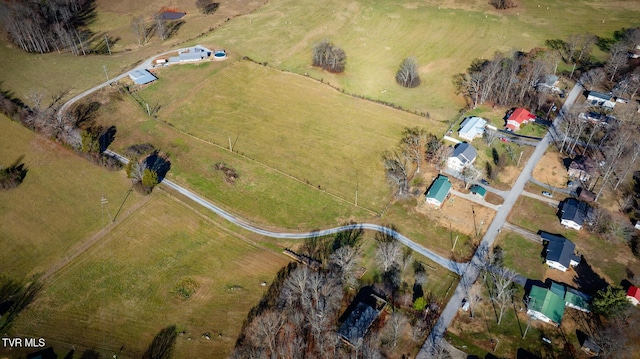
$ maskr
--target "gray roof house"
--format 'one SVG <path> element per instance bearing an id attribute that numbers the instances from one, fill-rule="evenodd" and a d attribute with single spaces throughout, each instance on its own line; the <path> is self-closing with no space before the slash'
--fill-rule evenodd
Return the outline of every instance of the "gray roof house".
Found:
<path id="1" fill-rule="evenodd" d="M 576 229 L 577 230 L 581 230 L 583 225 L 585 221 L 589 216 L 592 209 L 587 203 L 579 201 L 574 198 L 568 198 L 562 203 L 560 220 L 561 218 L 561 224 L 568 228 Z"/>
<path id="2" fill-rule="evenodd" d="M 155 81 L 157 77 L 145 69 L 141 70 L 134 70 L 128 73 L 129 77 L 135 84 L 142 85 Z"/>
<path id="3" fill-rule="evenodd" d="M 212 51 L 200 45 L 195 46 L 179 52 L 177 56 L 170 57 L 167 62 L 170 64 L 197 62 L 206 59 L 212 55 Z"/>
<path id="4" fill-rule="evenodd" d="M 575 248 L 575 244 L 563 236 L 556 235 L 544 232 L 542 232 L 541 237 L 546 244 L 546 250 L 545 259 L 547 264 L 552 268 L 565 272 L 566 270 L 579 264 L 580 258 L 574 254 Z"/>
<path id="5" fill-rule="evenodd" d="M 455 171 L 460 172 L 466 167 L 472 165 L 476 159 L 477 155 L 475 148 L 468 143 L 463 142 L 458 144 L 454 148 L 453 153 L 448 158 L 447 162 L 447 166 L 451 169 Z"/>

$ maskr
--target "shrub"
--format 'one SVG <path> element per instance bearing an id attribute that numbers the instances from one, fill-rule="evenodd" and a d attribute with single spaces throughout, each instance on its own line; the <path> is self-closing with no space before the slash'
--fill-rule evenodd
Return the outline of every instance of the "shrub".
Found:
<path id="1" fill-rule="evenodd" d="M 176 295 L 182 299 L 187 299 L 191 297 L 195 293 L 199 287 L 199 283 L 193 279 L 188 277 L 180 280 L 175 284 L 171 292 Z"/>

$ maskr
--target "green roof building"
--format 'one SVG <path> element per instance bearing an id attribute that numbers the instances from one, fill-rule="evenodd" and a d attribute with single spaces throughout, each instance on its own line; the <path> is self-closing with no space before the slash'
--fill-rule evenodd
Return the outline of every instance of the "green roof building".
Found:
<path id="1" fill-rule="evenodd" d="M 560 324 L 565 308 L 564 295 L 560 295 L 557 293 L 559 288 L 564 292 L 563 287 L 549 289 L 533 285 L 530 291 L 528 299 L 527 314 L 534 318 L 557 326 Z"/>
<path id="2" fill-rule="evenodd" d="M 437 208 L 441 207 L 450 191 L 452 185 L 448 178 L 443 175 L 439 175 L 434 181 L 429 188 L 426 194 L 426 202 L 427 204 Z"/>
<path id="3" fill-rule="evenodd" d="M 479 185 L 472 185 L 470 188 L 470 193 L 471 193 L 480 197 L 483 198 L 486 196 L 486 189 L 483 187 Z"/>

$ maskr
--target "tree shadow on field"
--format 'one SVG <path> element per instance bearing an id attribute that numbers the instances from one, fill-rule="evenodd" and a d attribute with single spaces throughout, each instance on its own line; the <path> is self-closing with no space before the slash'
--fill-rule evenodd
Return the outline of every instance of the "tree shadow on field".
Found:
<path id="1" fill-rule="evenodd" d="M 76 126 L 81 127 L 91 127 L 99 109 L 100 109 L 101 105 L 99 102 L 93 101 L 89 103 L 81 103 L 75 106 L 72 111 L 72 115 L 75 120 Z"/>
<path id="2" fill-rule="evenodd" d="M 158 182 L 162 181 L 170 169 L 171 167 L 171 162 L 164 156 L 160 155 L 159 151 L 155 149 L 144 161 L 148 168 L 156 172 L 158 176 Z"/>
<path id="3" fill-rule="evenodd" d="M 587 261 L 584 256 L 581 256 L 581 260 L 578 266 L 574 267 L 576 274 L 574 281 L 575 284 L 579 290 L 585 293 L 593 295 L 599 290 L 609 285 L 604 278 L 603 278 L 594 271 L 592 267 Z"/>
<path id="4" fill-rule="evenodd" d="M 0 318 L 0 331 L 6 332 L 10 327 L 14 319 L 36 299 L 44 286 L 40 283 L 36 281 L 23 286 L 18 292 L 14 292 L 11 299 L 12 302 L 6 314 Z"/>
<path id="5" fill-rule="evenodd" d="M 100 151 L 101 153 L 104 152 L 115 139 L 116 134 L 117 130 L 115 126 L 112 125 L 101 133 L 99 137 Z"/>
<path id="6" fill-rule="evenodd" d="M 176 325 L 172 325 L 162 329 L 155 337 L 150 345 L 142 357 L 142 359 L 169 359 L 173 350 L 177 337 Z"/>

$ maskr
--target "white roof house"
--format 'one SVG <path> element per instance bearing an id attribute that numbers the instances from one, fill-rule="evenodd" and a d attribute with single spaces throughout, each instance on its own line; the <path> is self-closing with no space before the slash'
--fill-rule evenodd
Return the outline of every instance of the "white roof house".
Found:
<path id="1" fill-rule="evenodd" d="M 134 70 L 128 73 L 130 79 L 135 83 L 139 85 L 143 85 L 154 81 L 158 78 L 157 77 L 145 69 L 141 70 Z"/>
<path id="2" fill-rule="evenodd" d="M 487 121 L 479 117 L 468 117 L 461 123 L 461 127 L 458 133 L 459 137 L 466 140 L 471 141 L 478 137 L 482 137 L 484 132 Z"/>
<path id="3" fill-rule="evenodd" d="M 594 106 L 598 106 L 602 107 L 606 109 L 613 109 L 616 102 L 612 95 L 598 92 L 594 91 L 590 91 L 587 96 L 587 101 L 590 105 Z"/>

